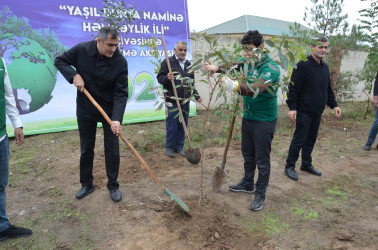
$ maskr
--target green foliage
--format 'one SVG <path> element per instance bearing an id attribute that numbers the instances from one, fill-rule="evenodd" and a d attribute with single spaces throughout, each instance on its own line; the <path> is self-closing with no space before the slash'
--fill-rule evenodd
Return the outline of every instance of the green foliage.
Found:
<path id="1" fill-rule="evenodd" d="M 296 67 L 296 65 L 300 60 L 307 61 L 307 56 L 311 51 L 309 45 L 312 37 L 308 31 L 300 29 L 300 25 L 295 23 L 291 29 L 292 33 L 296 35 L 300 33 L 303 35 L 299 37 L 293 38 L 286 34 L 282 35 L 281 37 L 273 36 L 272 39 L 267 39 L 265 42 L 271 47 L 266 51 L 274 58 L 277 54 L 280 59 L 275 61 L 283 68 L 285 73 L 281 75 L 280 81 L 280 85 L 281 89 L 284 94 L 288 92 L 288 87 L 290 83 L 290 79 L 292 72 Z"/>
<path id="2" fill-rule="evenodd" d="M 154 66 L 154 73 L 157 75 L 159 73 L 161 64 L 162 63 L 162 59 L 159 54 L 157 39 L 156 37 L 152 37 L 151 39 L 147 40 L 145 44 L 140 46 L 143 47 L 147 47 L 151 50 L 151 54 L 154 58 L 154 60 L 150 60 L 150 61 Z"/>
<path id="3" fill-rule="evenodd" d="M 337 83 L 338 81 L 336 95 L 337 99 L 345 101 L 348 100 L 352 100 L 354 97 L 356 93 L 356 89 L 354 88 L 358 85 L 358 80 L 354 73 L 350 71 L 346 71 L 348 72 L 343 72 L 338 75 Z"/>
<path id="4" fill-rule="evenodd" d="M 364 64 L 364 67 L 362 71 L 359 75 L 359 79 L 365 83 L 365 87 L 367 90 L 371 90 L 373 81 L 377 73 L 378 65 L 378 22 L 377 18 L 378 14 L 378 5 L 376 0 L 360 0 L 363 2 L 370 1 L 370 7 L 359 11 L 361 18 L 361 24 L 360 28 L 363 33 L 362 39 L 361 39 L 364 43 L 368 44 L 368 55 L 366 60 Z"/>
<path id="5" fill-rule="evenodd" d="M 344 51 L 360 49 L 361 47 L 361 37 L 362 35 L 361 28 L 355 25 L 350 28 L 349 24 L 347 21 L 348 15 L 343 13 L 343 6 L 344 0 L 311 0 L 312 4 L 311 8 L 306 8 L 304 19 L 312 29 L 311 34 L 321 34 L 329 38 L 329 53 L 327 54 L 325 59 L 329 65 L 332 87 L 336 90 L 351 90 L 353 87 L 353 82 L 349 81 L 345 81 L 345 76 L 339 76 L 340 72 L 341 63 Z M 350 98 L 350 96 L 346 96 L 346 92 L 339 94 L 335 97 Z M 351 85 L 346 85 L 347 83 L 351 83 Z M 300 33 L 298 34 L 302 35 L 304 34 Z"/>
<path id="6" fill-rule="evenodd" d="M 311 0 L 312 4 L 312 8 L 305 8 L 304 19 L 310 27 L 312 27 L 318 32 L 326 36 L 332 37 L 345 32 L 348 29 L 349 25 L 346 20 L 347 20 L 348 16 L 347 14 L 342 14 L 342 9 L 344 0 Z"/>
<path id="7" fill-rule="evenodd" d="M 127 26 L 129 24 L 133 24 L 136 20 L 138 15 L 137 11 L 132 4 L 128 4 L 123 0 L 103 0 L 104 7 L 100 11 L 102 14 L 100 20 L 107 25 L 113 26 L 115 28 L 119 31 L 123 33 L 123 31 Z"/>

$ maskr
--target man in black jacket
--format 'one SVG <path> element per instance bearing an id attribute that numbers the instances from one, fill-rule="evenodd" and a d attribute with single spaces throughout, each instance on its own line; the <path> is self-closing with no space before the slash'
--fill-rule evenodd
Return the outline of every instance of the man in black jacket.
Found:
<path id="1" fill-rule="evenodd" d="M 106 26 L 99 30 L 97 39 L 92 41 L 80 43 L 56 58 L 55 65 L 68 82 L 73 83 L 77 88 L 77 107 L 76 112 L 79 130 L 81 154 L 80 159 L 80 180 L 82 187 L 76 194 L 76 199 L 81 199 L 95 190 L 93 183 L 93 173 L 92 175 L 97 123 L 101 122 L 103 126 L 106 170 L 108 178 L 107 187 L 110 191 L 110 195 L 113 201 L 118 202 L 122 199 L 122 195 L 119 189 L 119 184 L 117 181 L 120 162 L 118 133 L 121 129 L 121 125 L 125 109 L 128 96 L 128 67 L 127 62 L 118 49 L 119 39 L 119 32 L 112 27 Z M 104 110 L 112 121 L 112 125 L 110 126 L 91 102 L 83 93 L 84 86 L 93 97 Z"/>
<path id="2" fill-rule="evenodd" d="M 182 125 L 176 116 L 178 112 L 176 100 L 170 97 L 174 97 L 174 93 L 171 81 L 174 78 L 175 85 L 179 88 L 175 88 L 180 99 L 180 103 L 184 119 L 186 125 L 188 124 L 189 106 L 190 102 L 186 101 L 183 105 L 183 102 L 193 94 L 198 102 L 202 102 L 202 100 L 194 88 L 194 74 L 187 71 L 191 63 L 185 59 L 187 51 L 187 42 L 180 41 L 176 43 L 174 50 L 176 54 L 169 58 L 172 71 L 170 74 L 166 60 L 162 62 L 160 70 L 157 76 L 158 82 L 168 91 L 165 94 L 167 104 L 168 114 L 166 118 L 166 154 L 170 157 L 174 157 L 174 152 L 178 153 L 183 156 L 186 156 L 183 150 L 185 139 L 185 132 Z M 175 79 L 179 74 L 184 80 Z"/>
<path id="3" fill-rule="evenodd" d="M 331 85 L 328 65 L 322 60 L 327 51 L 328 45 L 328 41 L 326 37 L 319 35 L 318 34 L 310 46 L 313 51 L 306 62 L 302 61 L 297 64 L 297 69 L 294 70 L 291 77 L 292 84 L 289 85 L 289 91 L 287 101 L 289 109 L 288 116 L 291 121 L 296 121 L 296 129 L 292 140 L 290 146 L 286 162 L 285 174 L 294 181 L 298 181 L 298 177 L 295 168 L 295 164 L 299 157 L 299 153 L 302 148 L 302 164 L 300 170 L 308 172 L 315 175 L 320 176 L 321 172 L 313 167 L 311 154 L 313 150 L 316 141 L 322 113 L 327 105 L 335 111 L 335 116 L 340 118 L 341 110 L 337 105 Z"/>

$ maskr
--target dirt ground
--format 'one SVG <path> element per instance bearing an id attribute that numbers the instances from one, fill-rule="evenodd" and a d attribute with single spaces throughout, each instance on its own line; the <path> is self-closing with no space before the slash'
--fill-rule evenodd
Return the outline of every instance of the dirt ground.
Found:
<path id="1" fill-rule="evenodd" d="M 96 152 L 94 164 L 95 192 L 81 200 L 75 199 L 75 193 L 81 186 L 79 182 L 79 140 L 77 131 L 55 133 L 27 137 L 23 147 L 11 146 L 10 182 L 7 191 L 8 213 L 12 223 L 33 229 L 33 235 L 26 238 L 6 240 L 0 243 L 0 249 L 378 249 L 378 197 L 377 193 L 378 179 L 378 150 L 364 151 L 362 147 L 366 140 L 368 131 L 373 120 L 372 115 L 363 121 L 362 116 L 366 103 L 346 103 L 341 105 L 344 113 L 342 119 L 335 119 L 331 111 L 325 112 L 313 156 L 313 164 L 324 173 L 319 177 L 299 171 L 299 161 L 297 165 L 299 182 L 290 181 L 284 174 L 284 164 L 294 127 L 286 118 L 286 107 L 280 109 L 280 116 L 272 148 L 272 167 L 266 202 L 262 210 L 255 212 L 248 210 L 254 194 L 233 193 L 228 190 L 228 183 L 239 181 L 243 173 L 240 138 L 240 120 L 235 129 L 235 137 L 231 144 L 226 164 L 227 178 L 220 193 L 212 191 L 211 182 L 214 169 L 221 161 L 225 143 L 215 143 L 205 149 L 202 159 L 204 173 L 203 198 L 199 203 L 201 165 L 192 165 L 180 156 L 170 159 L 164 153 L 164 122 L 125 125 L 123 131 L 137 149 L 160 181 L 190 207 L 190 214 L 186 213 L 159 188 L 137 160 L 121 141 L 121 163 L 119 181 L 123 199 L 117 204 L 111 200 L 106 185 L 107 180 L 104 162 L 102 129 L 98 129 Z M 198 116 L 191 118 L 192 134 L 202 130 L 204 115 L 201 111 Z M 156 132 L 149 134 L 150 129 Z"/>

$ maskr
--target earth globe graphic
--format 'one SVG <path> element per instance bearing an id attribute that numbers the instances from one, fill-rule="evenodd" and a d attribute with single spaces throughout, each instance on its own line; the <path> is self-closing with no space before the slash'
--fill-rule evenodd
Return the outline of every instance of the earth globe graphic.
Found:
<path id="1" fill-rule="evenodd" d="M 1 48 L 7 48 L 3 56 L 6 63 L 9 76 L 15 97 L 17 106 L 21 114 L 27 114 L 35 111 L 39 109 L 49 102 L 52 98 L 51 94 L 55 86 L 57 70 L 53 63 L 53 58 L 50 57 L 48 52 L 37 42 L 31 39 L 24 37 L 19 37 L 12 34 L 5 34 L 0 41 Z"/>

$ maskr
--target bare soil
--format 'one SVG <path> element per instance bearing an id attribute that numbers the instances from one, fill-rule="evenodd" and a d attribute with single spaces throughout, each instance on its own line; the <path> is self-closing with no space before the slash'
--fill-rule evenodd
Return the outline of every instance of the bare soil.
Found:
<path id="1" fill-rule="evenodd" d="M 257 212 L 249 211 L 249 205 L 254 198 L 253 194 L 235 193 L 228 191 L 228 183 L 239 181 L 243 174 L 243 161 L 240 142 L 240 123 L 235 128 L 235 136 L 229 149 L 226 168 L 228 178 L 219 193 L 213 191 L 211 185 L 213 172 L 222 159 L 224 143 L 213 143 L 205 149 L 202 159 L 204 176 L 203 187 L 203 199 L 200 201 L 201 165 L 192 165 L 179 155 L 172 159 L 164 155 L 164 121 L 141 124 L 125 125 L 123 131 L 142 156 L 158 179 L 190 207 L 191 211 L 188 215 L 159 188 L 125 144 L 121 146 L 121 163 L 119 181 L 123 199 L 118 203 L 113 202 L 106 187 L 107 180 L 104 161 L 102 129 L 98 129 L 96 152 L 94 164 L 95 192 L 81 200 L 75 199 L 75 193 L 81 186 L 79 182 L 79 144 L 78 131 L 61 132 L 27 137 L 23 147 L 11 146 L 10 184 L 7 190 L 8 212 L 11 223 L 33 228 L 33 235 L 26 238 L 6 240 L 0 243 L 0 249 L 378 249 L 378 201 L 377 197 L 378 173 L 378 150 L 364 151 L 363 146 L 373 119 L 371 114 L 366 121 L 361 118 L 365 103 L 346 103 L 341 105 L 344 113 L 342 119 L 335 119 L 330 111 L 325 112 L 313 156 L 313 163 L 323 174 L 319 177 L 299 171 L 300 162 L 296 163 L 300 181 L 293 182 L 284 175 L 284 164 L 294 127 L 286 118 L 287 109 L 282 106 L 272 149 L 272 171 L 266 199 L 263 209 Z M 199 111 L 199 115 L 189 120 L 193 135 L 203 130 L 204 113 Z M 215 117 L 210 123 L 217 123 Z M 228 133 L 224 132 L 221 136 L 226 137 Z M 158 139 L 152 135 L 161 135 Z"/>

